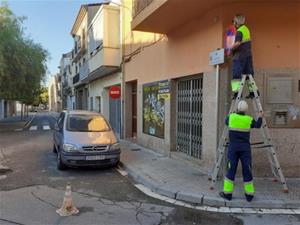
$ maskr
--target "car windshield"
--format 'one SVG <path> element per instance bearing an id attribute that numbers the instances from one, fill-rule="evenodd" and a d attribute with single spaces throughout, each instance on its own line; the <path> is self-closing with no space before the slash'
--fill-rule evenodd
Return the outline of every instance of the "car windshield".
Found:
<path id="1" fill-rule="evenodd" d="M 68 131 L 81 132 L 100 132 L 109 131 L 110 129 L 109 125 L 108 124 L 105 119 L 101 116 L 93 115 L 79 115 L 75 114 L 77 115 L 69 115 L 67 121 L 67 129 Z"/>

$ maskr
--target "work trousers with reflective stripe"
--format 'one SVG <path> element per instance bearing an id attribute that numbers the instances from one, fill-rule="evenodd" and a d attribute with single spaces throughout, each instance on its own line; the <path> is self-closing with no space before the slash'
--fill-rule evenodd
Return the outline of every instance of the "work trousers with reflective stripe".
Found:
<path id="1" fill-rule="evenodd" d="M 251 156 L 251 151 L 250 144 L 246 143 L 232 143 L 229 145 L 228 152 L 228 171 L 226 177 L 224 181 L 224 189 L 223 189 L 225 194 L 230 194 L 233 192 L 234 188 L 234 182 L 237 169 L 239 160 L 241 161 L 242 167 L 242 171 L 244 183 L 244 189 L 246 194 L 250 195 L 254 195 L 254 189 L 251 165 L 252 161 Z"/>
<path id="2" fill-rule="evenodd" d="M 249 56 L 243 59 L 233 60 L 232 71 L 232 80 L 231 82 L 232 92 L 238 92 L 238 91 L 240 87 L 240 82 L 243 74 L 250 74 L 254 75 L 253 65 L 252 60 L 252 56 Z M 252 91 L 252 86 L 248 84 L 249 90 Z"/>

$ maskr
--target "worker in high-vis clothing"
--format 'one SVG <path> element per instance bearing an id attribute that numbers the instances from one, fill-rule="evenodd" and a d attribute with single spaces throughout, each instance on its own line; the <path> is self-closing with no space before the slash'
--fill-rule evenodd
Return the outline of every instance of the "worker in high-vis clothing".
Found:
<path id="1" fill-rule="evenodd" d="M 229 129 L 229 135 L 228 158 L 228 171 L 226 176 L 224 180 L 223 192 L 220 192 L 220 196 L 228 200 L 231 200 L 234 189 L 234 182 L 239 160 L 241 161 L 245 195 L 247 201 L 252 201 L 254 194 L 254 189 L 251 164 L 251 157 L 250 134 L 250 128 L 261 128 L 262 122 L 263 112 L 260 112 L 257 121 L 245 113 L 248 111 L 248 105 L 246 101 L 242 100 L 238 104 L 237 113 L 232 113 L 227 117 L 225 122 Z"/>
<path id="2" fill-rule="evenodd" d="M 245 15 L 238 14 L 233 18 L 233 23 L 237 30 L 235 38 L 235 42 L 232 47 L 232 79 L 231 84 L 233 95 L 233 100 L 237 97 L 240 86 L 240 82 L 243 75 L 249 74 L 254 75 L 253 64 L 252 60 L 251 37 L 249 28 L 245 24 Z M 252 85 L 248 81 L 249 94 L 247 98 L 254 98 L 254 91 L 253 93 L 254 88 L 257 89 L 256 87 L 252 87 Z"/>

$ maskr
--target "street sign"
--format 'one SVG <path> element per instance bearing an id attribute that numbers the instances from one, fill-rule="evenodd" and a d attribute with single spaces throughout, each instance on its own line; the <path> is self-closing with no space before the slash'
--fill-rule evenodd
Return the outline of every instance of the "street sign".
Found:
<path id="1" fill-rule="evenodd" d="M 109 91 L 109 95 L 112 99 L 116 99 L 120 98 L 121 94 L 121 90 L 120 86 L 114 86 L 110 87 Z"/>
<path id="2" fill-rule="evenodd" d="M 209 65 L 216 65 L 223 64 L 224 62 L 224 49 L 219 49 L 221 50 L 217 50 L 210 53 L 209 58 Z"/>

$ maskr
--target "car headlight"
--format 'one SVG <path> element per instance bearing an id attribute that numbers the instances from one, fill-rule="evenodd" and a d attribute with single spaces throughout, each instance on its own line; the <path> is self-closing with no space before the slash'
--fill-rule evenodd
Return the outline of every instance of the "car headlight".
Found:
<path id="1" fill-rule="evenodd" d="M 79 150 L 77 146 L 70 144 L 63 144 L 63 150 L 67 152 L 69 152 L 78 151 Z"/>
<path id="2" fill-rule="evenodd" d="M 120 145 L 117 141 L 117 143 L 113 144 L 110 146 L 110 150 L 120 150 Z"/>

